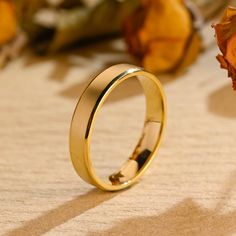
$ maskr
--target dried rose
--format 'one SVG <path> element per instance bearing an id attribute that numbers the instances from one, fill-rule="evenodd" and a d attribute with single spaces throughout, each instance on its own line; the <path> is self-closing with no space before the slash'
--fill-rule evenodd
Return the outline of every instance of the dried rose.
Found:
<path id="1" fill-rule="evenodd" d="M 126 21 L 124 27 L 126 41 L 130 52 L 140 60 L 142 66 L 152 72 L 161 72 L 174 71 L 186 68 L 189 65 L 195 60 L 201 48 L 201 39 L 195 28 L 193 16 L 183 0 L 142 0 L 141 5 Z"/>
<path id="2" fill-rule="evenodd" d="M 17 27 L 16 18 L 12 2 L 8 0 L 0 0 L 0 45 L 1 45 L 11 40 L 16 35 Z"/>
<path id="3" fill-rule="evenodd" d="M 218 45 L 222 54 L 217 55 L 217 58 L 221 65 L 221 68 L 228 70 L 228 77 L 231 77 L 233 81 L 233 87 L 236 91 L 236 8 L 232 7 L 228 7 L 225 11 L 224 15 L 219 23 L 213 26 L 215 29 L 216 36 Z"/>

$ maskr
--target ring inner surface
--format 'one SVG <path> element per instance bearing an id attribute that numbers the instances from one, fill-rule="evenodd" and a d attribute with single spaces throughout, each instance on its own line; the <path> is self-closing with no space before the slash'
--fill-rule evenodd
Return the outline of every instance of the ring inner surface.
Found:
<path id="1" fill-rule="evenodd" d="M 144 76 L 131 77 L 127 79 L 130 80 L 134 78 L 138 79 L 139 82 L 145 95 L 146 109 L 145 119 L 141 136 L 133 152 L 129 156 L 128 160 L 116 171 L 108 177 L 108 181 L 112 185 L 120 185 L 130 181 L 132 179 L 145 167 L 150 160 L 154 151 L 155 151 L 160 138 L 160 134 L 162 130 L 163 118 L 163 113 L 164 107 L 162 97 L 159 89 L 156 83 L 151 79 Z"/>
<path id="2" fill-rule="evenodd" d="M 161 94 L 159 89 L 156 83 L 149 78 L 142 76 L 137 77 L 142 86 L 146 99 L 146 117 L 143 129 L 143 132 L 139 141 L 132 154 L 128 160 L 124 163 L 120 169 L 108 177 L 112 185 L 119 185 L 129 181 L 130 180 L 135 177 L 138 173 L 147 163 L 155 150 L 159 140 L 163 122 L 163 112 L 164 106 Z"/>

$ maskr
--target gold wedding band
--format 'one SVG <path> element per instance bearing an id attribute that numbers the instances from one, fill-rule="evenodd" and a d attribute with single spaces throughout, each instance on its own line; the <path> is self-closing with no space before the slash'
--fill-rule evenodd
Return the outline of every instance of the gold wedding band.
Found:
<path id="1" fill-rule="evenodd" d="M 87 182 L 103 190 L 114 191 L 126 188 L 136 182 L 145 171 L 155 156 L 156 152 L 159 147 L 166 121 L 166 105 L 164 93 L 160 82 L 154 75 L 141 68 L 132 65 L 124 64 L 120 64 L 111 67 L 99 74 L 87 87 L 80 98 L 73 115 L 70 132 L 70 151 L 71 159 L 75 169 L 79 176 Z M 109 176 L 109 180 L 107 182 L 99 178 L 96 173 L 90 158 L 90 149 L 91 135 L 96 115 L 106 99 L 113 90 L 121 83 L 132 77 L 136 77 L 142 86 L 146 99 L 146 112 L 145 121 L 141 137 L 131 156 L 119 170 Z"/>

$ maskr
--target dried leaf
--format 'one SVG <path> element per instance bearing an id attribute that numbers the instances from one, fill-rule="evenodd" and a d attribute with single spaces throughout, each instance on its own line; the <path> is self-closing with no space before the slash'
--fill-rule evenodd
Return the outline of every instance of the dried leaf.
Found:
<path id="1" fill-rule="evenodd" d="M 30 9 L 30 14 L 24 19 L 23 23 L 24 27 L 33 40 L 38 40 L 38 44 L 44 51 L 49 52 L 56 51 L 71 45 L 88 39 L 92 39 L 104 36 L 116 34 L 120 32 L 124 18 L 129 14 L 137 7 L 139 0 L 93 0 L 74 1 L 70 0 L 64 0 L 60 6 L 55 7 L 47 3 L 39 5 L 34 5 L 34 7 L 28 7 Z M 31 5 L 31 0 L 24 0 L 26 5 Z M 32 3 L 36 4 L 33 0 Z"/>
<path id="2" fill-rule="evenodd" d="M 228 3 L 228 1 L 224 0 L 192 0 L 199 8 L 203 17 L 205 20 L 209 20 L 209 19 L 213 18 L 224 10 Z"/>
<path id="3" fill-rule="evenodd" d="M 38 36 L 42 30 L 42 27 L 41 27 L 33 22 L 33 18 L 36 12 L 40 9 L 44 7 L 48 6 L 47 1 L 45 0 L 14 0 L 14 2 L 16 10 L 18 20 L 21 27 L 27 34 L 29 39 L 32 40 L 33 40 L 38 37 Z"/>
<path id="4" fill-rule="evenodd" d="M 232 78 L 233 82 L 233 87 L 236 91 L 236 8 L 232 7 L 228 7 L 225 11 L 225 12 L 221 20 L 218 24 L 213 25 L 216 35 L 218 45 L 222 54 L 218 54 L 217 58 L 221 65 L 221 68 L 229 70 L 228 71 L 228 76 Z"/>

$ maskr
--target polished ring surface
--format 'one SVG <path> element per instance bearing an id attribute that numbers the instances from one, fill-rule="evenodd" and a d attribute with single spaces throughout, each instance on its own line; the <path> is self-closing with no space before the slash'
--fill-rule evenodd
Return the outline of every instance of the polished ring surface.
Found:
<path id="1" fill-rule="evenodd" d="M 71 124 L 70 133 L 70 151 L 71 159 L 75 169 L 79 176 L 87 182 L 103 190 L 114 191 L 126 188 L 136 182 L 145 171 L 153 159 L 160 144 L 166 122 L 166 105 L 164 93 L 161 85 L 158 79 L 152 74 L 141 68 L 132 65 L 124 64 L 121 64 L 110 67 L 101 73 L 90 83 L 81 96 L 74 112 Z M 118 171 L 110 175 L 107 182 L 99 178 L 96 173 L 90 158 L 90 149 L 91 135 L 96 115 L 106 99 L 113 90 L 121 83 L 132 77 L 136 77 L 139 81 L 143 89 L 146 99 L 146 112 L 145 121 L 141 137 L 131 156 L 122 166 Z"/>

